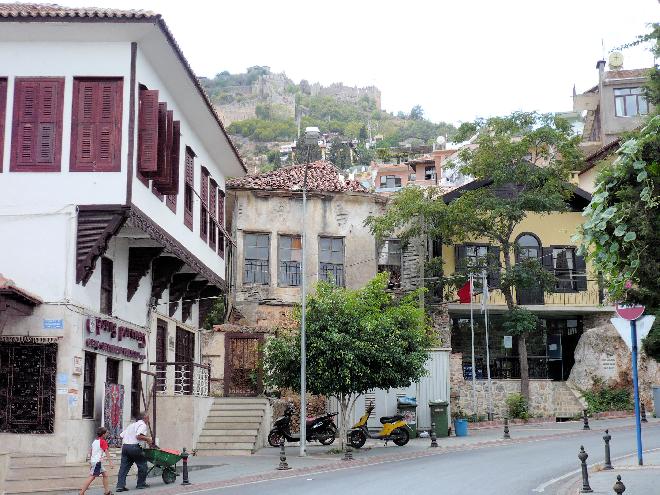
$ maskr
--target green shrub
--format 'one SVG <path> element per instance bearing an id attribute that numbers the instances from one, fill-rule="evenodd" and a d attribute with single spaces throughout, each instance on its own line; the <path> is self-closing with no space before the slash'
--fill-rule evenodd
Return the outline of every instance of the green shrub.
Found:
<path id="1" fill-rule="evenodd" d="M 591 413 L 610 411 L 615 411 L 632 410 L 634 406 L 633 403 L 630 390 L 627 388 L 614 386 L 614 387 L 607 386 L 601 378 L 595 379 L 591 389 L 587 391 L 583 391 L 582 394 L 587 403 L 587 410 Z"/>
<path id="2" fill-rule="evenodd" d="M 509 418 L 521 419 L 525 420 L 529 418 L 528 407 L 527 401 L 524 396 L 519 393 L 513 393 L 508 396 L 506 400 L 507 409 Z"/>

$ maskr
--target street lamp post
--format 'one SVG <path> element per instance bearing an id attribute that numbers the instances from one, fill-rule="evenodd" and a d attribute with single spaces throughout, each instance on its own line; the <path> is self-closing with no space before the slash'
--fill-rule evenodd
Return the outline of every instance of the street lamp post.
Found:
<path id="1" fill-rule="evenodd" d="M 302 192 L 302 293 L 301 343 L 301 361 L 300 392 L 301 396 L 300 403 L 300 457 L 306 456 L 306 314 L 307 280 L 306 263 L 307 254 L 306 231 L 306 204 L 307 182 L 308 167 L 311 153 L 311 146 L 317 144 L 321 133 L 317 127 L 307 127 L 305 131 L 304 143 L 307 147 L 307 158 L 304 168 L 304 174 Z"/>

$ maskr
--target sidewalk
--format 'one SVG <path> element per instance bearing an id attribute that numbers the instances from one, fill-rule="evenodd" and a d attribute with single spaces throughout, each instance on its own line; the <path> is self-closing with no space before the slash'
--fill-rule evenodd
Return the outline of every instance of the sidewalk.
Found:
<path id="1" fill-rule="evenodd" d="M 625 493 L 636 494 L 651 494 L 660 493 L 658 485 L 660 481 L 660 449 L 643 454 L 644 466 L 638 466 L 636 454 L 620 460 L 614 463 L 614 469 L 605 471 L 601 469 L 589 473 L 589 482 L 594 494 L 614 494 L 613 486 L 617 480 L 617 475 L 621 475 L 621 480 L 625 486 Z M 580 493 L 582 483 L 581 478 L 572 483 L 566 493 L 576 495 Z"/>
<path id="2" fill-rule="evenodd" d="M 511 440 L 503 440 L 503 429 L 494 427 L 471 429 L 467 437 L 438 437 L 438 448 L 430 448 L 431 438 L 415 438 L 402 448 L 389 443 L 386 447 L 382 441 L 368 440 L 362 449 L 353 449 L 353 462 L 342 461 L 344 453 L 338 450 L 339 441 L 330 446 L 322 446 L 316 443 L 308 445 L 306 457 L 298 457 L 299 445 L 286 444 L 287 461 L 292 470 L 278 472 L 279 448 L 266 447 L 251 456 L 227 456 L 189 457 L 191 487 L 181 486 L 181 475 L 172 485 L 165 485 L 160 476 L 148 478 L 147 482 L 153 487 L 147 493 L 160 495 L 182 493 L 190 490 L 223 486 L 315 472 L 342 469 L 352 466 L 414 458 L 480 448 L 498 444 L 541 441 L 559 436 L 579 436 L 584 433 L 581 420 L 558 423 L 552 422 L 510 426 Z M 635 423 L 630 417 L 621 419 L 590 420 L 592 431 L 608 428 L 612 431 L 630 426 Z M 128 488 L 135 488 L 135 475 L 130 475 L 127 484 Z M 86 492 L 91 495 L 102 495 L 102 489 L 95 488 Z M 660 420 L 651 419 L 655 423 L 660 424 Z"/>

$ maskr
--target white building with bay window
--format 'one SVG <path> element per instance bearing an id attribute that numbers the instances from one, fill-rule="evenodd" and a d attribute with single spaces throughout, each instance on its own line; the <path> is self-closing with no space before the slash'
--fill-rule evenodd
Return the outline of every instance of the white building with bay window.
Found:
<path id="1" fill-rule="evenodd" d="M 113 435 L 129 422 L 132 414 L 152 403 L 152 384 L 165 401 L 171 396 L 208 396 L 210 374 L 201 363 L 200 327 L 213 304 L 225 297 L 228 285 L 226 273 L 232 242 L 224 227 L 225 178 L 244 175 L 245 167 L 212 106 L 162 18 L 150 12 L 67 8 L 52 5 L 0 4 L 0 273 L 0 450 L 11 452 L 51 452 L 65 454 L 68 460 L 83 460 L 97 426 L 105 423 Z M 207 408 L 205 401 L 189 399 L 187 408 Z M 162 438 L 167 434 L 163 426 L 156 435 Z"/>

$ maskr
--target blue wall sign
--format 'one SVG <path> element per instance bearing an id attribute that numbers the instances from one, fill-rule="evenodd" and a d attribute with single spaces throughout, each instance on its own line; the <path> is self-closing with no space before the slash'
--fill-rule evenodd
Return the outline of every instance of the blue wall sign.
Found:
<path id="1" fill-rule="evenodd" d="M 43 329 L 63 329 L 63 319 L 44 319 L 43 322 Z"/>

